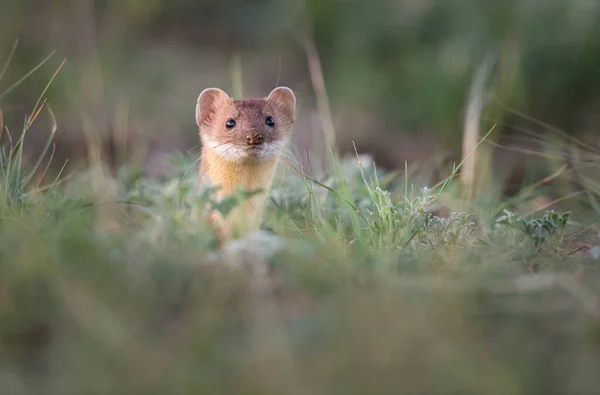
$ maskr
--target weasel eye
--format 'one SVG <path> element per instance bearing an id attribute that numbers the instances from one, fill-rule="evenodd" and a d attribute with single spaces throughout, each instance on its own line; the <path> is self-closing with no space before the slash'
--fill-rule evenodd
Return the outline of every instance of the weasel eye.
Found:
<path id="1" fill-rule="evenodd" d="M 272 117 L 270 116 L 268 116 L 265 121 L 267 126 L 272 127 L 276 124 L 275 123 Z"/>
<path id="2" fill-rule="evenodd" d="M 228 129 L 232 129 L 236 124 L 235 120 L 231 119 L 230 119 L 228 120 L 227 120 L 226 124 L 226 128 Z"/>

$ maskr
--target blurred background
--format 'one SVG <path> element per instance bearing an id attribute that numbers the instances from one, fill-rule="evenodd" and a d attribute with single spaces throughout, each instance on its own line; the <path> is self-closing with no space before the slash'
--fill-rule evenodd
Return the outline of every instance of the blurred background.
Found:
<path id="1" fill-rule="evenodd" d="M 0 0 L 0 317 L 0 395 L 96 393 L 389 394 L 598 394 L 600 363 L 599 231 L 600 185 L 600 0 Z M 296 91 L 298 117 L 290 155 L 331 191 L 309 182 L 276 183 L 265 223 L 273 233 L 219 252 L 211 235 L 186 211 L 198 202 L 188 184 L 157 176 L 181 173 L 201 152 L 194 112 L 199 92 L 216 86 L 237 97 L 264 96 L 280 84 Z M 398 169 L 381 177 L 383 191 L 372 190 L 357 169 L 353 145 L 387 170 Z M 435 207 L 417 188 L 443 180 L 475 147 L 459 173 L 463 184 L 454 182 Z M 8 155 L 41 96 L 49 100 L 25 135 L 25 162 L 33 163 L 34 171 L 22 171 L 20 152 Z M 41 184 L 35 164 L 54 130 L 56 126 L 48 183 Z M 565 233 L 566 218 L 555 213 L 537 221 L 515 215 L 501 216 L 504 209 L 527 214 L 547 208 L 573 211 Z M 328 174 L 328 149 L 348 158 L 339 174 Z M 145 169 L 154 179 L 121 177 L 129 166 Z M 56 173 L 80 176 L 56 193 Z M 120 181 L 95 176 L 99 163 Z M 169 159 L 180 152 L 186 160 L 179 168 Z M 406 167 L 414 191 L 401 180 Z"/>
<path id="2" fill-rule="evenodd" d="M 466 151 L 495 124 L 494 131 L 482 148 L 477 170 L 485 169 L 514 187 L 546 176 L 557 169 L 530 152 L 544 152 L 546 140 L 575 138 L 592 148 L 599 145 L 600 66 L 600 2 L 588 0 L 366 0 L 218 0 L 3 0 L 0 13 L 0 60 L 4 63 L 17 39 L 18 46 L 8 72 L 0 83 L 0 91 L 24 75 L 53 50 L 55 56 L 23 84 L 0 101 L 6 125 L 19 125 L 63 59 L 68 59 L 47 93 L 57 124 L 55 164 L 60 167 L 67 158 L 71 167 L 99 157 L 113 168 L 124 162 L 137 163 L 155 175 L 165 171 L 164 154 L 180 150 L 197 156 L 199 140 L 193 114 L 197 95 L 206 87 L 217 86 L 238 97 L 262 96 L 278 85 L 290 86 L 297 94 L 299 110 L 294 145 L 294 156 L 312 171 L 318 171 L 329 148 L 339 149 L 340 154 L 353 154 L 352 141 L 359 151 L 372 154 L 379 166 L 404 169 L 405 164 L 426 169 L 421 173 L 431 183 L 445 177 Z M 41 150 L 51 127 L 47 113 L 42 113 L 29 134 L 29 148 Z M 471 130 L 466 119 L 470 107 Z"/>

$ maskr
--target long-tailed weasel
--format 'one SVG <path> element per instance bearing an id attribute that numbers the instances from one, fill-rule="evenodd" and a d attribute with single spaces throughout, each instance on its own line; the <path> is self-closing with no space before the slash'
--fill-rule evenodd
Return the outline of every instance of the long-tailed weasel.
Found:
<path id="1" fill-rule="evenodd" d="M 249 198 L 232 210 L 225 219 L 217 210 L 211 213 L 211 219 L 221 239 L 225 240 L 259 229 L 266 195 L 271 186 L 274 174 L 286 141 L 290 135 L 295 118 L 296 99 L 292 90 L 286 87 L 278 87 L 271 91 L 268 97 L 242 100 L 231 99 L 223 90 L 216 88 L 209 88 L 202 91 L 198 98 L 196 108 L 196 121 L 199 128 L 202 145 L 199 178 L 200 185 L 218 187 L 217 198 L 221 199 L 240 187 L 247 190 L 261 189 L 262 192 Z"/>

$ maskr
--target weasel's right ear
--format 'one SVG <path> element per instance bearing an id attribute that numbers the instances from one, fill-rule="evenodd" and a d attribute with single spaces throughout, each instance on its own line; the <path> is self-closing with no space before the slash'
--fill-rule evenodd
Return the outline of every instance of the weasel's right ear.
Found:
<path id="1" fill-rule="evenodd" d="M 198 126 L 210 124 L 211 117 L 219 107 L 223 105 L 230 97 L 223 90 L 216 88 L 207 88 L 201 92 L 198 98 L 196 108 L 196 121 Z"/>

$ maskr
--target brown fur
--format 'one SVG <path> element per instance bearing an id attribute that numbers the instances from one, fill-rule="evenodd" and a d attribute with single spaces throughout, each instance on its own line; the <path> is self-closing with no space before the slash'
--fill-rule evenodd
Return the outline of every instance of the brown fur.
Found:
<path id="1" fill-rule="evenodd" d="M 268 97 L 260 99 L 232 100 L 225 92 L 211 87 L 199 95 L 196 111 L 196 118 L 200 131 L 202 146 L 199 181 L 203 185 L 220 187 L 216 198 L 223 198 L 239 187 L 249 190 L 263 189 L 262 193 L 255 195 L 238 206 L 225 219 L 217 212 L 211 212 L 211 218 L 221 239 L 227 239 L 259 229 L 262 216 L 262 209 L 278 163 L 283 145 L 290 134 L 295 112 L 295 95 L 287 88 L 275 88 Z M 251 148 L 248 139 L 259 135 L 264 140 L 260 147 Z M 233 119 L 237 123 L 233 129 L 226 129 L 227 119 Z M 267 125 L 265 121 L 269 115 L 276 122 L 273 127 Z"/>

